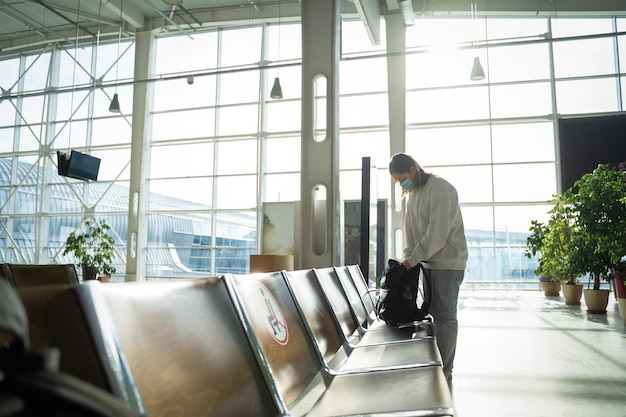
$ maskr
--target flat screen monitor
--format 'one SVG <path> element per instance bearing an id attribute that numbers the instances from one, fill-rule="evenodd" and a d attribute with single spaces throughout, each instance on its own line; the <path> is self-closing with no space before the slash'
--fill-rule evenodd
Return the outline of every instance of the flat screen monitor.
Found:
<path id="1" fill-rule="evenodd" d="M 66 153 L 65 152 L 57 151 L 57 167 L 58 175 L 63 176 L 67 176 L 67 173 L 69 164 L 69 160 Z"/>
<path id="2" fill-rule="evenodd" d="M 67 176 L 70 177 L 83 180 L 97 180 L 97 178 L 101 159 L 76 151 L 72 150 L 70 156 L 67 172 Z"/>
<path id="3" fill-rule="evenodd" d="M 561 184 L 563 192 L 571 187 L 583 174 L 591 172 L 600 164 L 609 164 L 614 166 L 621 162 L 626 162 L 626 114 L 573 118 L 559 118 L 558 123 L 560 146 L 560 162 Z"/>

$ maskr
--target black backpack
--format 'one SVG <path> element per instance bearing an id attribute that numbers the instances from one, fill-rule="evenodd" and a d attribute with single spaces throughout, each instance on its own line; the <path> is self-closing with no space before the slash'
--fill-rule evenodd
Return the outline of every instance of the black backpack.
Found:
<path id="1" fill-rule="evenodd" d="M 392 327 L 417 321 L 430 320 L 429 311 L 432 294 L 431 278 L 427 269 L 420 263 L 403 274 L 394 273 L 392 268 L 401 264 L 397 260 L 389 259 L 387 268 L 383 272 L 380 293 L 376 308 L 378 317 Z"/>
<path id="2" fill-rule="evenodd" d="M 6 280 L 0 277 L 0 417 L 136 417 L 140 416 L 119 399 L 106 391 L 77 378 L 59 371 L 60 351 L 55 348 L 49 348 L 39 351 L 30 350 L 27 316 L 23 306 L 16 293 Z"/>

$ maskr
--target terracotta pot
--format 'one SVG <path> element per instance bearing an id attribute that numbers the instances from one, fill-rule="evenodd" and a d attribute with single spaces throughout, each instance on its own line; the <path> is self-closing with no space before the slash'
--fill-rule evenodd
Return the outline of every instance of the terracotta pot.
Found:
<path id="1" fill-rule="evenodd" d="M 559 296 L 560 292 L 561 284 L 560 282 L 547 281 L 549 282 L 541 282 L 540 284 L 545 296 Z"/>
<path id="2" fill-rule="evenodd" d="M 107 283 L 110 282 L 110 276 L 98 276 L 97 280 L 103 283 Z"/>
<path id="3" fill-rule="evenodd" d="M 562 284 L 563 294 L 565 301 L 565 305 L 580 305 L 583 291 L 583 284 Z"/>
<path id="4" fill-rule="evenodd" d="M 606 314 L 606 310 L 608 303 L 609 294 L 609 290 L 602 290 L 584 289 L 583 292 L 584 297 L 587 308 L 587 312 L 593 314 Z"/>

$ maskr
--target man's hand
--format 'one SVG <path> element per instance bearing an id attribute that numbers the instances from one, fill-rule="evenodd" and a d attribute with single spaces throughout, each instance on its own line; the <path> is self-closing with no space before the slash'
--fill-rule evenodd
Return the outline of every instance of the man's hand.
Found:
<path id="1" fill-rule="evenodd" d="M 390 275 L 392 276 L 401 277 L 407 272 L 407 268 L 401 263 L 399 264 L 394 266 L 390 268 L 389 269 L 387 273 L 388 277 Z"/>

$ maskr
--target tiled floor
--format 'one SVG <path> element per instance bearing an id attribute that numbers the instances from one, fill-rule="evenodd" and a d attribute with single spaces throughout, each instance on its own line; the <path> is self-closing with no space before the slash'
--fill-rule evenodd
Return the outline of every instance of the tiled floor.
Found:
<path id="1" fill-rule="evenodd" d="M 587 314 L 583 300 L 581 306 L 566 306 L 562 297 L 545 297 L 540 291 L 523 291 L 493 292 L 462 290 L 459 306 L 459 335 L 454 375 L 454 396 L 458 417 L 626 417 L 626 330 L 612 293 L 606 315 Z"/>

